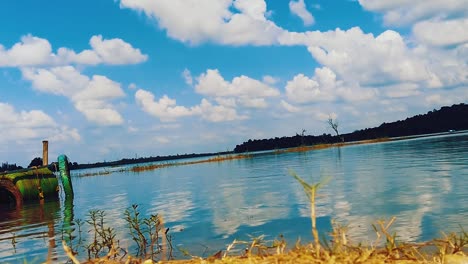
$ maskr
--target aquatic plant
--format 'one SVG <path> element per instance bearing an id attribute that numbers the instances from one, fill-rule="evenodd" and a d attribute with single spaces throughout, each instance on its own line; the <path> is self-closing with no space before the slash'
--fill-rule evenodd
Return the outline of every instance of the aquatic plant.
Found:
<path id="1" fill-rule="evenodd" d="M 145 218 L 140 217 L 139 206 L 135 204 L 125 210 L 125 219 L 129 228 L 130 234 L 137 245 L 137 256 L 154 260 L 158 257 L 165 259 L 167 258 L 172 259 L 172 239 L 169 234 L 168 236 L 169 228 L 165 229 L 163 222 L 161 217 L 153 214 Z M 170 250 L 167 252 L 167 247 Z"/>
<path id="2" fill-rule="evenodd" d="M 116 234 L 114 229 L 110 227 L 105 226 L 105 219 L 104 221 L 105 213 L 103 210 L 91 210 L 88 215 L 89 219 L 85 221 L 93 228 L 89 231 L 93 233 L 93 241 L 87 245 L 88 256 L 90 260 L 92 257 L 97 258 L 102 255 L 103 251 L 107 248 L 106 254 L 110 253 L 115 243 L 115 238 Z"/>
<path id="3" fill-rule="evenodd" d="M 310 184 L 306 182 L 293 171 L 290 171 L 290 173 L 302 186 L 305 192 L 309 199 L 310 205 L 310 216 L 312 224 L 312 235 L 314 239 L 314 243 L 316 247 L 316 251 L 319 252 L 320 250 L 320 242 L 317 228 L 316 223 L 316 201 L 315 203 L 317 191 L 330 180 L 330 177 L 327 177 L 315 184 Z"/>

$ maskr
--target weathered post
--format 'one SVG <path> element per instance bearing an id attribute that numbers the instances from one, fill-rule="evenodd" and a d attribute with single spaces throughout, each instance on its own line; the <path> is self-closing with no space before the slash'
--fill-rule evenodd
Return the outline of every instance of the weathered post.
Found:
<path id="1" fill-rule="evenodd" d="M 43 145 L 43 166 L 47 166 L 48 164 L 48 142 L 49 141 L 46 140 L 42 141 Z"/>

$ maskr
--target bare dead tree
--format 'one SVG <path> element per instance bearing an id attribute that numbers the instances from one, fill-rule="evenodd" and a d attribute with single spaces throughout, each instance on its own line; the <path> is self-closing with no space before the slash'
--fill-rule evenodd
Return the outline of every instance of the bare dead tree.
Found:
<path id="1" fill-rule="evenodd" d="M 344 138 L 340 136 L 338 128 L 339 125 L 338 120 L 334 119 L 330 116 L 329 117 L 327 121 L 327 124 L 333 129 L 336 134 L 337 137 L 340 137 L 342 142 L 344 141 Z"/>
<path id="2" fill-rule="evenodd" d="M 302 129 L 301 138 L 301 144 L 304 145 L 305 145 L 304 138 L 306 130 L 304 129 Z"/>

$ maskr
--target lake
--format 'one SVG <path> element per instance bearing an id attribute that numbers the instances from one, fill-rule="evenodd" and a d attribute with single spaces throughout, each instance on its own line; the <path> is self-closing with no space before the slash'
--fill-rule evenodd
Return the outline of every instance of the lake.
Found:
<path id="1" fill-rule="evenodd" d="M 116 229 L 121 248 L 135 249 L 124 218 L 124 211 L 133 204 L 138 204 L 143 215 L 159 214 L 163 217 L 166 228 L 170 228 L 175 257 L 182 258 L 181 248 L 197 256 L 207 256 L 223 249 L 235 239 L 247 241 L 253 236 L 265 235 L 265 240 L 270 241 L 282 235 L 293 244 L 299 237 L 304 242 L 311 241 L 310 207 L 302 186 L 289 174 L 292 170 L 308 182 L 317 182 L 328 175 L 332 179 L 318 192 L 317 203 L 318 225 L 319 232 L 326 233 L 331 230 L 331 220 L 347 225 L 352 241 L 372 241 L 376 237 L 371 225 L 381 219 L 397 218 L 391 230 L 397 232 L 400 240 L 411 242 L 430 240 L 442 236 L 441 232 L 459 232 L 462 225 L 468 231 L 468 133 L 371 144 L 337 147 L 306 152 L 277 154 L 269 153 L 253 153 L 251 158 L 220 162 L 168 167 L 155 170 L 136 173 L 117 168 L 103 168 L 85 171 L 73 171 L 74 201 L 64 201 L 62 194 L 60 201 L 48 201 L 41 205 L 36 203 L 27 204 L 18 210 L 11 208 L 0 208 L 0 263 L 35 263 L 45 261 L 49 252 L 58 263 L 66 260 L 61 244 L 63 238 L 77 246 L 80 261 L 87 258 L 86 250 L 78 245 L 78 238 L 90 243 L 89 225 L 84 224 L 82 234 L 78 232 L 76 221 L 86 221 L 90 210 L 104 210 L 106 224 Z M 99 176 L 80 177 L 84 172 L 112 172 Z"/>

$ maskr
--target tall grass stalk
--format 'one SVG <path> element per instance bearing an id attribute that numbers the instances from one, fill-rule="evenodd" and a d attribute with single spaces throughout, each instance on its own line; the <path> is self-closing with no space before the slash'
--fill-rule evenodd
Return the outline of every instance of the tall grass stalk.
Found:
<path id="1" fill-rule="evenodd" d="M 312 236 L 313 236 L 316 253 L 319 254 L 320 250 L 320 242 L 317 228 L 316 223 L 316 195 L 317 191 L 330 181 L 330 177 L 323 178 L 322 180 L 315 184 L 310 184 L 306 182 L 293 171 L 290 171 L 290 173 L 302 186 L 305 192 L 309 199 L 310 205 L 310 211 L 311 209 L 310 215 L 312 226 Z"/>

